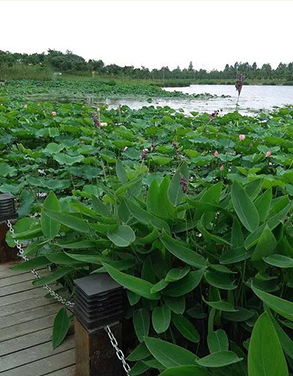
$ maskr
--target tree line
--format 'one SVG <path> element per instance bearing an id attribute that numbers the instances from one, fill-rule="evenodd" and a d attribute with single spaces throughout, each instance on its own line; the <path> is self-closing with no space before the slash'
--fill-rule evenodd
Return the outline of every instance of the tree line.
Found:
<path id="1" fill-rule="evenodd" d="M 139 79 L 187 79 L 191 80 L 204 79 L 234 79 L 240 71 L 243 74 L 245 79 L 268 80 L 279 79 L 285 81 L 293 81 L 293 61 L 287 64 L 280 62 L 276 69 L 273 69 L 270 64 L 264 64 L 259 68 L 256 63 L 251 64 L 247 63 L 237 62 L 233 65 L 226 64 L 224 70 L 216 70 L 208 71 L 204 69 L 195 70 L 191 61 L 188 67 L 181 69 L 179 66 L 175 69 L 170 69 L 168 66 L 164 66 L 160 69 L 149 69 L 143 66 L 140 69 L 133 66 L 121 66 L 114 64 L 110 64 L 106 65 L 102 60 L 86 60 L 70 51 L 62 52 L 51 49 L 46 53 L 37 54 L 15 53 L 0 50 L 0 69 L 4 67 L 11 67 L 22 64 L 27 65 L 47 67 L 59 72 L 68 73 L 79 73 L 94 72 L 98 75 L 106 75 Z"/>

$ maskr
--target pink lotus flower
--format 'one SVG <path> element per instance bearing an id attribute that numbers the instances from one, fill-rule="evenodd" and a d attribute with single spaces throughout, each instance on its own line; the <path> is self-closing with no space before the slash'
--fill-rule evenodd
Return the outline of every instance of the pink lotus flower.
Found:
<path id="1" fill-rule="evenodd" d="M 271 150 L 268 150 L 265 155 L 266 157 L 270 157 L 272 153 Z"/>
<path id="2" fill-rule="evenodd" d="M 240 134 L 239 136 L 239 140 L 242 141 L 244 141 L 246 136 L 244 134 Z"/>
<path id="3" fill-rule="evenodd" d="M 26 104 L 22 107 L 27 108 L 29 106 Z"/>
<path id="4" fill-rule="evenodd" d="M 215 149 L 214 156 L 216 157 L 220 156 L 219 155 L 218 151 L 216 150 Z"/>
<path id="5" fill-rule="evenodd" d="M 52 116 L 56 116 L 57 114 L 57 112 L 56 111 L 52 111 L 51 114 Z"/>
<path id="6" fill-rule="evenodd" d="M 126 145 L 123 150 L 124 151 L 126 151 L 128 148 Z"/>
<path id="7" fill-rule="evenodd" d="M 221 165 L 220 167 L 220 171 L 224 171 L 224 167 L 225 169 L 224 165 Z"/>

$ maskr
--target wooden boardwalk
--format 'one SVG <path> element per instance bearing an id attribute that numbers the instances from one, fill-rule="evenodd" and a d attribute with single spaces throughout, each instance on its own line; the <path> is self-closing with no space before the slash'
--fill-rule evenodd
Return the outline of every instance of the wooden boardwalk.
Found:
<path id="1" fill-rule="evenodd" d="M 16 272 L 9 269 L 13 264 L 0 264 L 0 376 L 75 376 L 74 334 L 70 334 L 58 349 L 53 350 L 51 341 L 52 329 L 55 314 L 62 307 L 59 303 L 44 297 L 46 291 L 41 287 L 34 287 L 31 282 L 33 278 L 32 274 L 27 272 Z"/>

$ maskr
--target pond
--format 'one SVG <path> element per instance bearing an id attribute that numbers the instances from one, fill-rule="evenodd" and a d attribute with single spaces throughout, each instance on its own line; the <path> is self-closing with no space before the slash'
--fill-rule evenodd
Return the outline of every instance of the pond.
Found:
<path id="1" fill-rule="evenodd" d="M 222 114 L 237 110 L 242 114 L 246 114 L 251 115 L 255 112 L 262 109 L 271 110 L 275 107 L 279 107 L 289 104 L 293 104 L 293 86 L 267 86 L 269 85 L 244 86 L 241 93 L 238 106 L 236 106 L 237 98 L 237 93 L 233 85 L 192 85 L 188 87 L 170 88 L 164 88 L 168 91 L 179 91 L 190 94 L 194 94 L 209 93 L 218 96 L 214 98 L 207 97 L 202 99 L 169 99 L 163 98 L 153 99 L 150 103 L 139 98 L 135 99 L 131 98 L 113 99 L 104 100 L 98 103 L 106 103 L 111 109 L 123 104 L 135 109 L 150 105 L 159 106 L 169 106 L 177 109 L 182 108 L 187 113 L 193 111 L 206 112 L 210 113 L 216 110 L 222 110 Z"/>

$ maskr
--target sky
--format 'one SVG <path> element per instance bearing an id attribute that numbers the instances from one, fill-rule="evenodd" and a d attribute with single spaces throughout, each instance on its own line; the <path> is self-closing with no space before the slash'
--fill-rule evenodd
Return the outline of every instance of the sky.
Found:
<path id="1" fill-rule="evenodd" d="M 286 63 L 293 61 L 292 38 L 292 25 L 293 1 L 140 1 L 20 1 L 0 1 L 0 50 L 15 52 L 40 53 L 50 48 L 65 52 L 69 50 L 88 59 L 101 59 L 107 64 L 143 66 L 150 68 L 158 68 L 168 65 L 172 70 L 178 66 L 184 68 L 192 61 L 195 69 L 223 69 L 226 63 L 233 64 L 237 61 L 261 64 L 269 62 L 275 68 L 280 61 Z"/>

